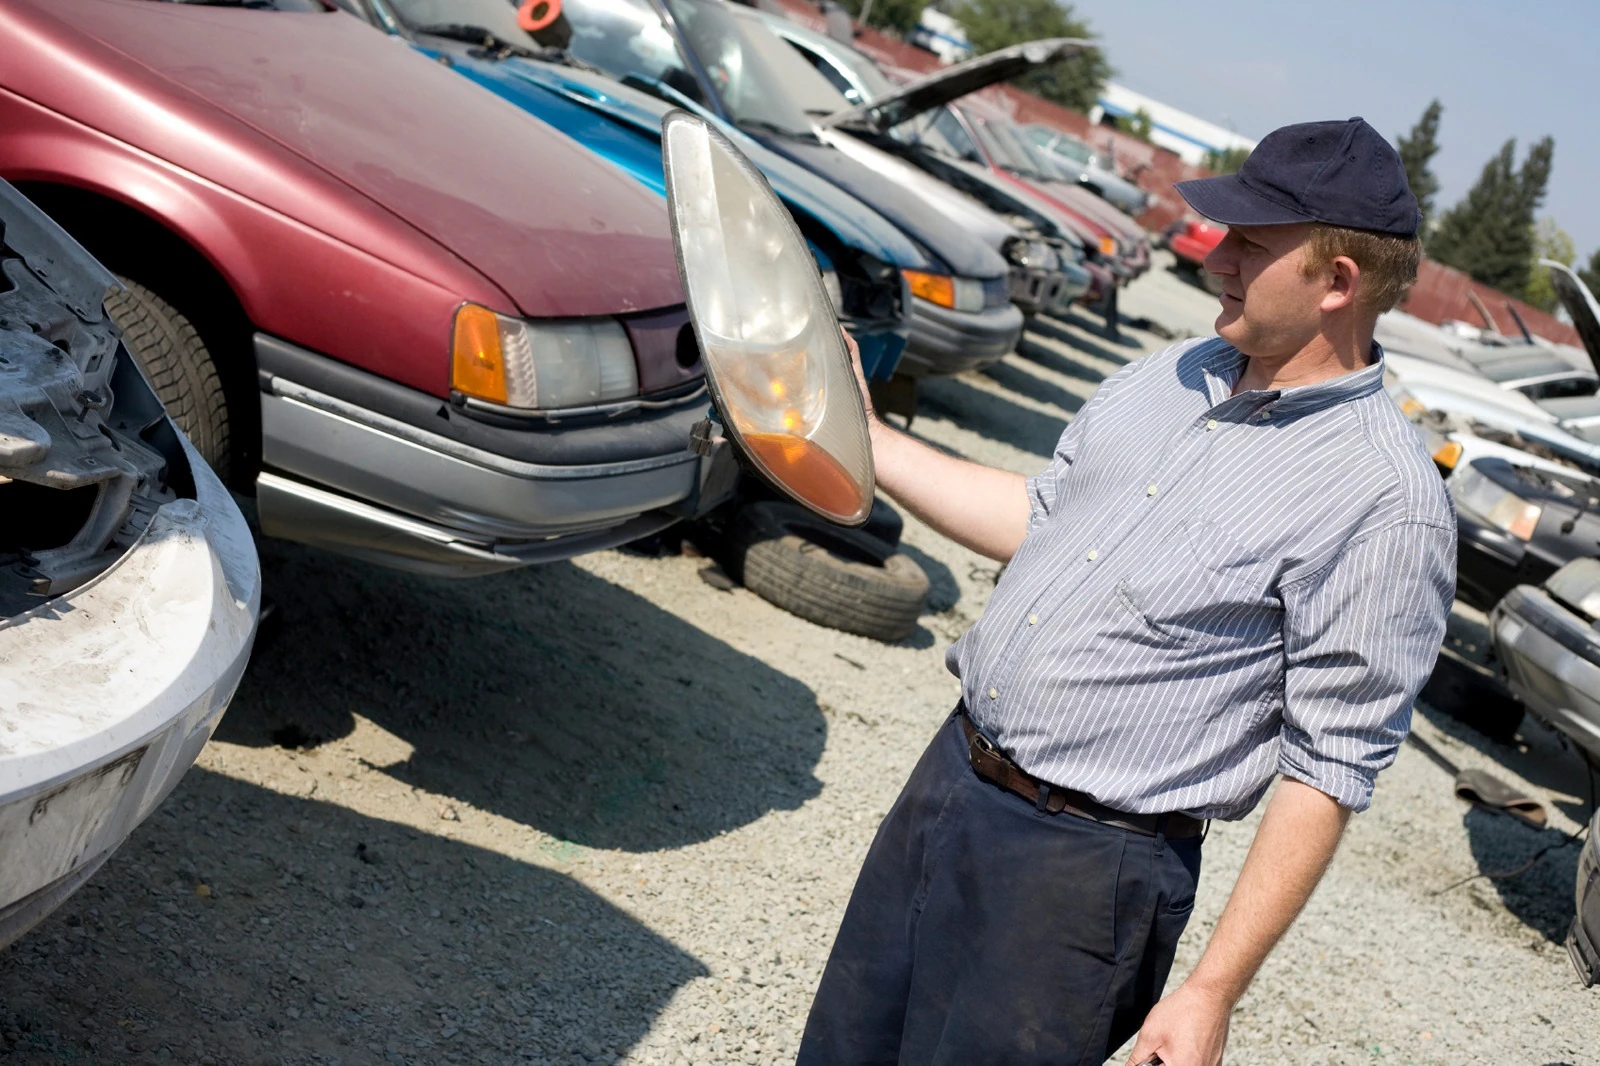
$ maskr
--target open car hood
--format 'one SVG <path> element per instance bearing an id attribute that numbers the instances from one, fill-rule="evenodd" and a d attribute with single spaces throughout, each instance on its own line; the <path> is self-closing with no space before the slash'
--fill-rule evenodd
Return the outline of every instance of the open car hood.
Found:
<path id="1" fill-rule="evenodd" d="M 1096 47 L 1092 41 L 1069 38 L 1045 38 L 997 50 L 952 66 L 904 85 L 897 91 L 822 119 L 817 123 L 822 126 L 853 126 L 885 131 L 923 113 L 999 82 L 1007 80 L 1036 67 L 1066 59 Z"/>
<path id="2" fill-rule="evenodd" d="M 1553 287 L 1570 317 L 1597 372 L 1600 373 L 1600 304 L 1581 279 L 1567 266 L 1553 261 L 1540 259 L 1540 264 L 1549 268 Z"/>

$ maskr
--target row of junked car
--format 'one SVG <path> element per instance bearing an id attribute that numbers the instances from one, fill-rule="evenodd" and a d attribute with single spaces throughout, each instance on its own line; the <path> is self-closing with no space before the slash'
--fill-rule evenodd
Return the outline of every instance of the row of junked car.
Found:
<path id="1" fill-rule="evenodd" d="M 80 885 L 174 785 L 215 729 L 247 662 L 262 598 L 253 539 L 234 495 L 252 498 L 260 531 L 423 574 L 477 576 L 635 541 L 692 518 L 738 542 L 787 539 L 806 524 L 744 474 L 727 443 L 689 447 L 708 404 L 705 366 L 686 306 L 666 211 L 661 122 L 674 109 L 702 117 L 756 165 L 798 228 L 874 385 L 892 402 L 907 379 L 976 367 L 1011 350 L 1027 318 L 1087 301 L 1115 320 L 1115 291 L 1150 262 L 1144 231 L 1092 191 L 1105 191 L 970 93 L 1038 64 L 1070 59 L 1079 42 L 1039 41 L 899 85 L 845 44 L 720 0 L 0 0 L 0 259 L 0 947 L 17 937 Z M 897 547 L 897 518 L 874 510 L 864 529 L 839 532 L 822 559 L 883 575 L 884 599 L 844 619 L 884 638 L 913 625 L 926 581 Z"/>

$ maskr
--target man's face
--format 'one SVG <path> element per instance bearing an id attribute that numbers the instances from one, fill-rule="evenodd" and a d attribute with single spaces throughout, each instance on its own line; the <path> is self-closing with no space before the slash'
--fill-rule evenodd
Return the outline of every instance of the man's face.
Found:
<path id="1" fill-rule="evenodd" d="M 1305 240 L 1311 229 L 1306 223 L 1268 226 L 1232 226 L 1221 243 L 1206 257 L 1203 268 L 1218 276 L 1223 286 L 1222 309 L 1214 324 L 1217 334 L 1247 356 L 1257 358 L 1288 358 L 1305 347 L 1317 333 L 1321 323 L 1321 303 L 1327 292 L 1327 280 L 1319 274 L 1309 278 L 1302 272 Z"/>

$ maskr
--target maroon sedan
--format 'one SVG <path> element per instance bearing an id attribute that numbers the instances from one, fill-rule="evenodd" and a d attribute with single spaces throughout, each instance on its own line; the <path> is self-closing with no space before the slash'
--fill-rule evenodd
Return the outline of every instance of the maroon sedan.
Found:
<path id="1" fill-rule="evenodd" d="M 257 493 L 262 530 L 425 573 L 480 574 L 622 543 L 709 508 L 727 467 L 688 451 L 689 429 L 705 409 L 703 373 L 684 305 L 661 198 L 529 115 L 320 0 L 218 5 L 141 0 L 0 0 L 0 175 L 14 182 L 128 283 L 107 302 L 134 352 L 179 423 L 234 487 Z"/>

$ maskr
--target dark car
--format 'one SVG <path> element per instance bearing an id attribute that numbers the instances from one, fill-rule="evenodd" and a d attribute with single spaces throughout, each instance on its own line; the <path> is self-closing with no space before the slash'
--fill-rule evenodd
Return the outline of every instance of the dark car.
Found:
<path id="1" fill-rule="evenodd" d="M 716 459 L 689 451 L 690 429 L 705 413 L 705 384 L 660 196 L 552 128 L 318 0 L 209 5 L 141 0 L 0 0 L 0 175 L 12 180 L 129 285 L 109 308 L 175 419 L 235 487 L 256 494 L 262 530 L 397 566 L 449 575 L 481 574 L 625 543 L 711 507 Z"/>
<path id="2" fill-rule="evenodd" d="M 947 372 L 994 359 L 1011 350 L 1022 330 L 1022 314 L 1010 301 L 1008 265 L 999 253 L 951 222 L 934 207 L 818 138 L 810 110 L 834 111 L 837 94 L 805 61 L 767 28 L 757 12 L 715 0 L 565 0 L 560 43 L 578 59 L 627 82 L 666 88 L 738 127 L 761 144 L 849 192 L 895 223 L 935 260 L 932 272 L 907 272 L 913 298 L 912 336 L 901 367 L 910 373 Z M 807 102 L 807 86 L 815 93 L 815 102 Z"/>
<path id="3" fill-rule="evenodd" d="M 1454 470 L 1447 481 L 1458 511 L 1458 595 L 1467 602 L 1486 610 L 1520 584 L 1538 585 L 1573 559 L 1600 554 L 1600 481 L 1576 470 L 1564 471 L 1553 465 L 1529 465 L 1497 457 L 1479 457 Z"/>

